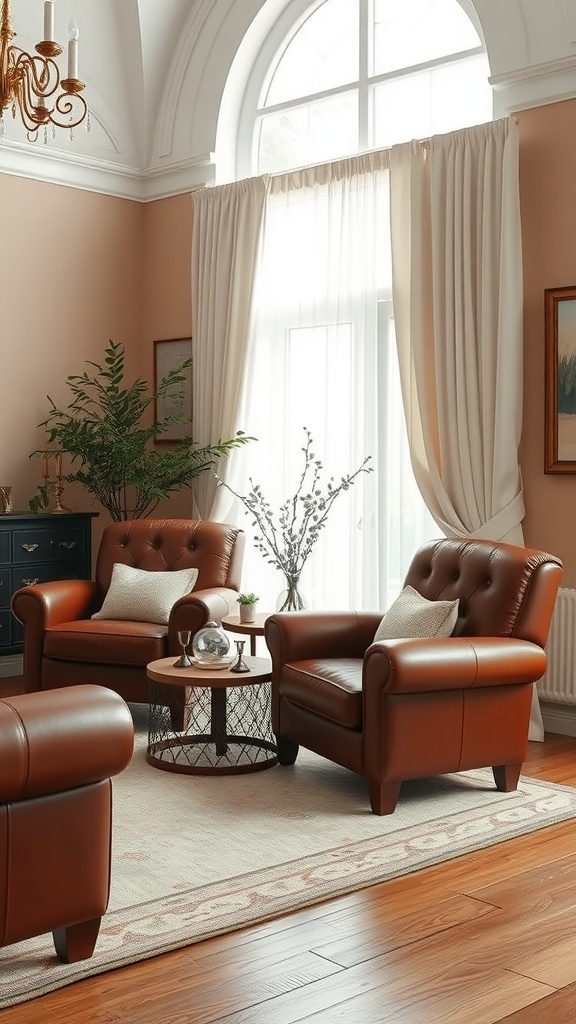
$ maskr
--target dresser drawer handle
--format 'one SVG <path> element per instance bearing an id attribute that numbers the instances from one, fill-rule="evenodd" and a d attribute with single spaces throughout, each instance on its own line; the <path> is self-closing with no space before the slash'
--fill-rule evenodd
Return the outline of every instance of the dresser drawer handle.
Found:
<path id="1" fill-rule="evenodd" d="M 27 586 L 36 584 L 39 582 L 39 578 L 28 578 L 30 579 L 23 578 L 22 581 L 23 585 Z"/>
<path id="2" fill-rule="evenodd" d="M 21 545 L 22 549 L 29 553 L 31 553 L 37 550 L 40 544 L 34 543 L 25 543 Z"/>
<path id="3" fill-rule="evenodd" d="M 49 545 L 52 550 L 56 547 L 64 548 L 70 550 L 77 546 L 77 540 L 63 540 L 56 542 L 55 540 L 51 540 Z"/>

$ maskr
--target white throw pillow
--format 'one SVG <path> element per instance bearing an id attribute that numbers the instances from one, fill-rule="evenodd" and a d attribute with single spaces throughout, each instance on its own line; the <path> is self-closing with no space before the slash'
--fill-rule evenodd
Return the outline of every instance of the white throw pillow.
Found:
<path id="1" fill-rule="evenodd" d="M 374 637 L 374 642 L 391 639 L 408 638 L 425 638 L 438 636 L 445 637 L 451 635 L 456 624 L 459 604 L 458 599 L 450 601 L 430 601 L 410 586 L 406 586 L 390 607 L 381 620 Z"/>
<path id="2" fill-rule="evenodd" d="M 110 586 L 103 603 L 101 610 L 92 615 L 92 619 L 119 619 L 150 622 L 160 624 L 168 624 L 170 612 L 174 604 L 193 589 L 198 576 L 198 569 L 194 568 L 171 571 L 146 571 L 120 563 L 114 563 Z"/>

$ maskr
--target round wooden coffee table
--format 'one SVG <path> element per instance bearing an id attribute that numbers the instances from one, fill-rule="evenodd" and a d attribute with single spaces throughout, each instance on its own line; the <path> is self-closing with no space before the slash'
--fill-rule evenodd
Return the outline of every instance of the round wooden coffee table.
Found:
<path id="1" fill-rule="evenodd" d="M 261 612 L 255 614 L 255 619 L 251 622 L 241 622 L 238 614 L 231 614 L 223 617 L 221 621 L 222 628 L 227 631 L 250 637 L 250 656 L 256 656 L 256 638 L 260 636 L 264 636 L 264 625 L 271 612 Z"/>
<path id="2" fill-rule="evenodd" d="M 261 770 L 277 764 L 277 749 L 271 727 L 270 702 L 271 662 L 266 658 L 244 657 L 250 672 L 232 673 L 229 667 L 214 669 L 196 667 L 176 668 L 175 663 L 178 659 L 173 656 L 152 662 L 147 667 L 150 695 L 149 731 L 146 759 L 151 765 L 169 771 L 186 774 L 239 774 Z"/>

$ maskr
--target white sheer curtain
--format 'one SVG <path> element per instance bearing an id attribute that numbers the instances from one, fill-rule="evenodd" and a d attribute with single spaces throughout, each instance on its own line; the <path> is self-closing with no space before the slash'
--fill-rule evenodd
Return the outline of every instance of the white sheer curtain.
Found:
<path id="1" fill-rule="evenodd" d="M 412 474 L 403 421 L 393 333 L 389 223 L 388 154 L 381 152 L 270 178 L 245 394 L 239 421 L 243 429 L 259 438 L 245 450 L 246 472 L 243 493 L 249 488 L 249 477 L 259 483 L 274 509 L 295 492 L 301 468 L 305 426 L 313 433 L 315 454 L 325 467 L 324 479 L 354 470 L 370 454 L 375 474 L 360 476 L 352 488 L 338 498 L 302 577 L 302 590 L 313 608 L 384 608 L 397 593 L 414 550 L 425 536 L 439 535 L 438 528 L 427 513 Z M 261 607 L 271 608 L 282 586 L 282 576 L 250 547 L 246 556 L 243 586 L 260 594 Z M 249 540 L 255 531 L 246 516 L 237 518 L 245 523 Z"/>
<path id="2" fill-rule="evenodd" d="M 523 296 L 517 129 L 512 119 L 507 119 L 391 149 L 391 220 L 394 310 L 404 403 L 413 468 L 421 491 L 435 519 L 447 535 L 502 540 L 522 544 L 523 495 L 518 453 L 522 426 Z M 542 739 L 544 730 L 534 687 L 530 739 Z"/>
<path id="3" fill-rule="evenodd" d="M 193 216 L 192 259 L 192 434 L 199 446 L 213 443 L 222 438 L 230 438 L 240 428 L 238 415 L 246 366 L 253 288 L 265 206 L 266 179 L 253 178 L 222 187 L 197 191 L 192 194 Z M 212 473 L 204 473 L 193 483 L 194 514 L 199 517 L 225 520 L 230 506 L 228 492 L 218 489 Z M 223 478 L 235 482 L 234 472 L 239 470 L 243 460 L 231 457 L 223 461 L 218 471 Z"/>

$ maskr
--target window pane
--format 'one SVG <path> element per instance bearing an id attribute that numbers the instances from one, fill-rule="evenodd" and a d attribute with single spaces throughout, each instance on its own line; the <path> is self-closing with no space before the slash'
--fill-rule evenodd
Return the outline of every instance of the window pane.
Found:
<path id="1" fill-rule="evenodd" d="M 308 17 L 290 41 L 273 74 L 261 106 L 268 106 L 296 98 L 313 94 L 358 80 L 358 0 L 328 0 Z"/>
<path id="2" fill-rule="evenodd" d="M 473 58 L 427 72 L 422 72 L 375 86 L 373 91 L 374 147 L 383 148 L 416 138 L 424 138 L 434 134 L 440 134 L 492 120 L 492 91 L 488 83 L 488 63 L 484 54 Z"/>
<path id="3" fill-rule="evenodd" d="M 358 151 L 358 132 L 357 93 L 354 91 L 311 103 L 297 108 L 262 116 L 257 126 L 259 147 L 258 160 L 258 174 L 270 173 L 328 160 Z"/>
<path id="4" fill-rule="evenodd" d="M 456 0 L 375 0 L 373 74 L 378 75 L 432 60 L 480 46 L 481 41 L 470 19 Z"/>

